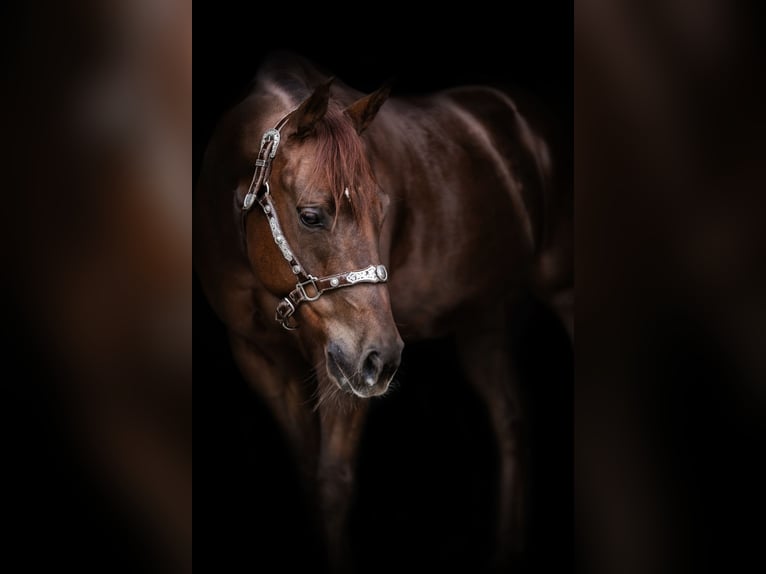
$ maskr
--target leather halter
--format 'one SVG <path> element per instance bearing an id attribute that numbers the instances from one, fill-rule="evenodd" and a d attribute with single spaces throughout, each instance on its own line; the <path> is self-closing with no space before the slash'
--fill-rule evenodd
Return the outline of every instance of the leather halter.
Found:
<path id="1" fill-rule="evenodd" d="M 288 242 L 281 228 L 276 210 L 271 198 L 269 180 L 273 160 L 276 155 L 281 139 L 280 131 L 291 114 L 287 114 L 271 129 L 264 133 L 250 186 L 242 204 L 240 221 L 242 241 L 247 254 L 246 225 L 248 212 L 257 201 L 267 218 L 274 241 L 296 277 L 297 281 L 294 289 L 280 301 L 276 308 L 275 320 L 288 330 L 297 329 L 297 324 L 289 322 L 300 304 L 315 301 L 325 292 L 364 283 L 386 283 L 389 273 L 383 264 L 371 265 L 363 269 L 350 271 L 322 277 L 316 277 L 307 272 L 299 262 Z"/>

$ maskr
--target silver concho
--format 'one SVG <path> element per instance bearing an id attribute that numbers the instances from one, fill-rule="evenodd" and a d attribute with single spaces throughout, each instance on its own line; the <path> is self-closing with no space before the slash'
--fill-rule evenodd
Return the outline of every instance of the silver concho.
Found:
<path id="1" fill-rule="evenodd" d="M 293 259 L 293 255 L 289 248 L 284 243 L 279 245 L 280 249 L 285 260 L 289 262 Z"/>
<path id="2" fill-rule="evenodd" d="M 347 283 L 354 284 L 360 282 L 370 282 L 372 283 L 385 282 L 388 277 L 387 268 L 383 265 L 372 265 L 367 268 L 359 271 L 349 272 L 346 276 Z"/>
<path id="3" fill-rule="evenodd" d="M 385 282 L 386 281 L 388 277 L 388 273 L 386 267 L 383 265 L 378 265 L 376 268 L 376 274 L 378 278 L 381 282 Z"/>
<path id="4" fill-rule="evenodd" d="M 353 284 L 364 281 L 365 282 L 377 282 L 376 270 L 375 266 L 371 265 L 371 266 L 363 270 L 350 272 L 346 275 L 346 279 L 348 283 Z"/>

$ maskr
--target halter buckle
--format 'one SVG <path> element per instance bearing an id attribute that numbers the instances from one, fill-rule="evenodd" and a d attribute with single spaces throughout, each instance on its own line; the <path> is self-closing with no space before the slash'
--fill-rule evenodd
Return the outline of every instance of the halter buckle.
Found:
<path id="1" fill-rule="evenodd" d="M 270 159 L 274 159 L 279 145 L 281 140 L 281 135 L 279 130 L 272 128 L 265 132 L 262 138 L 261 149 L 263 149 L 268 142 L 272 140 L 273 144 L 269 156 Z"/>
<path id="2" fill-rule="evenodd" d="M 320 290 L 316 282 L 317 278 L 310 274 L 307 281 L 297 283 L 296 287 L 300 294 L 303 300 L 310 302 L 316 301 L 322 294 L 322 290 Z M 314 294 L 310 296 L 306 289 L 307 286 L 311 286 L 313 288 Z"/>
<path id="3" fill-rule="evenodd" d="M 275 320 L 281 324 L 286 330 L 297 330 L 297 325 L 293 326 L 290 325 L 290 319 L 293 315 L 295 311 L 295 307 L 289 298 L 283 298 L 277 306 L 275 316 Z"/>

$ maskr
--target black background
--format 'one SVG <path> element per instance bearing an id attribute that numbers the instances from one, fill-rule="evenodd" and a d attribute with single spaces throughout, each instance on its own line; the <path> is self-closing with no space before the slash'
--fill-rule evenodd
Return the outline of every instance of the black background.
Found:
<path id="1" fill-rule="evenodd" d="M 268 50 L 289 48 L 315 61 L 353 87 L 369 92 L 393 77 L 394 95 L 426 92 L 457 85 L 482 83 L 522 89 L 546 105 L 564 141 L 571 141 L 573 21 L 569 4 L 524 3 L 505 6 L 502 14 L 465 6 L 453 13 L 445 7 L 418 19 L 400 7 L 381 4 L 330 13 L 325 4 L 306 8 L 216 2 L 194 8 L 194 154 L 196 179 L 205 146 L 220 115 L 240 98 Z M 373 404 L 362 444 L 358 472 L 358 492 L 352 513 L 352 542 L 360 572 L 382 572 L 404 567 L 481 572 L 491 555 L 495 462 L 492 435 L 481 403 L 460 375 L 449 339 L 407 346 L 396 389 Z M 230 357 L 224 329 L 205 301 L 194 277 L 195 564 L 204 571 L 292 571 L 296 568 L 322 569 L 323 559 L 282 440 L 269 412 L 240 377 Z M 531 463 L 528 548 L 523 571 L 573 570 L 572 415 L 573 358 L 568 338 L 554 317 L 543 307 L 530 303 L 518 317 L 513 342 L 528 408 Z"/>

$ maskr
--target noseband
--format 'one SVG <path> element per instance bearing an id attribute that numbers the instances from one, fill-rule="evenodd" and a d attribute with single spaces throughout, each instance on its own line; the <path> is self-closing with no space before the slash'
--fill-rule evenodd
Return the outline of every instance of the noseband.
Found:
<path id="1" fill-rule="evenodd" d="M 307 272 L 299 262 L 288 242 L 281 228 L 276 210 L 271 198 L 269 180 L 273 160 L 276 155 L 281 139 L 280 129 L 285 125 L 290 113 L 280 120 L 274 128 L 264 132 L 251 183 L 241 208 L 241 233 L 245 251 L 247 252 L 246 229 L 247 214 L 257 201 L 267 218 L 274 241 L 296 277 L 297 281 L 294 289 L 280 301 L 276 308 L 275 320 L 288 330 L 294 330 L 298 325 L 290 320 L 301 303 L 316 301 L 325 292 L 364 283 L 385 283 L 389 277 L 385 265 L 371 265 L 366 268 L 322 277 L 316 277 Z"/>

